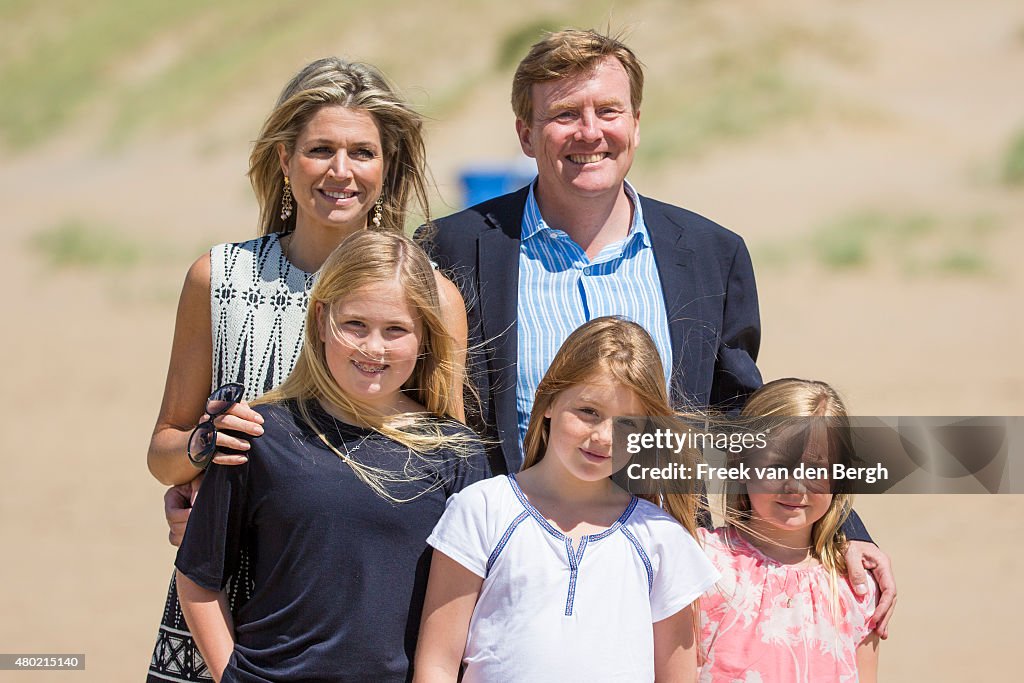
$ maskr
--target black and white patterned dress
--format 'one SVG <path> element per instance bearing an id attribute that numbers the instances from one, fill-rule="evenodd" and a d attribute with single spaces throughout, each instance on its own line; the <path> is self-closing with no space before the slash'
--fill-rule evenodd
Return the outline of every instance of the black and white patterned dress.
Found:
<path id="1" fill-rule="evenodd" d="M 229 382 L 238 382 L 246 386 L 245 399 L 250 400 L 279 385 L 291 373 L 302 346 L 306 312 L 315 274 L 307 273 L 291 265 L 280 246 L 281 233 L 273 233 L 247 242 L 217 245 L 211 249 L 211 303 L 213 348 L 211 389 Z M 162 681 L 212 681 L 206 666 L 192 639 L 182 614 L 173 575 L 147 679 L 151 683 Z M 228 588 L 232 612 L 249 596 L 249 587 L 244 558 L 239 578 Z"/>

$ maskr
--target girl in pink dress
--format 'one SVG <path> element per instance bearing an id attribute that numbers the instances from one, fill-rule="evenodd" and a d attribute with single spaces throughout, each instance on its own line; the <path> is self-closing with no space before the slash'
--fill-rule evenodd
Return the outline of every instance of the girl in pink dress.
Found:
<path id="1" fill-rule="evenodd" d="M 843 491 L 840 481 L 804 480 L 786 477 L 775 480 L 753 478 L 743 486 L 731 485 L 726 492 L 725 527 L 700 531 L 707 555 L 722 574 L 720 582 L 699 600 L 703 662 L 699 676 L 700 683 L 788 683 L 836 681 L 876 681 L 878 636 L 867 625 L 875 607 L 877 589 L 873 586 L 863 597 L 857 596 L 847 578 L 843 555 L 845 539 L 839 528 L 852 507 L 852 497 Z M 753 472 L 756 466 L 785 467 L 790 474 L 798 463 L 817 466 L 849 461 L 851 453 L 847 412 L 836 392 L 825 383 L 784 378 L 765 385 L 752 396 L 742 414 L 767 418 L 759 431 L 769 430 L 768 448 L 739 455 Z M 778 420 L 791 417 L 824 419 Z"/>

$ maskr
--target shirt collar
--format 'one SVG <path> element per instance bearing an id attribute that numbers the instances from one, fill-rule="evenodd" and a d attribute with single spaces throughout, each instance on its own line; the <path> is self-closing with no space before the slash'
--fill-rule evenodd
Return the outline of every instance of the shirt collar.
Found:
<path id="1" fill-rule="evenodd" d="M 530 184 L 521 226 L 521 241 L 525 241 L 542 231 L 552 231 L 551 227 L 544 221 L 535 197 L 536 178 Z M 624 189 L 632 204 L 632 222 L 627 240 L 637 234 L 645 247 L 650 247 L 650 238 L 643 217 L 643 211 L 638 194 L 627 179 L 624 183 Z"/>

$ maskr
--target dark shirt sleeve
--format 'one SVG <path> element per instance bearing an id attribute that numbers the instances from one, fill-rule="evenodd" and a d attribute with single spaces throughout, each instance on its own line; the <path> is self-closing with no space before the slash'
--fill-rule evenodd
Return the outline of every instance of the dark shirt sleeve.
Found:
<path id="1" fill-rule="evenodd" d="M 185 535 L 175 561 L 176 568 L 201 587 L 213 591 L 221 591 L 238 567 L 245 514 L 250 462 L 242 465 L 228 466 L 213 464 L 207 470 L 188 521 Z"/>
<path id="2" fill-rule="evenodd" d="M 757 294 L 752 264 L 749 253 L 744 243 L 739 240 L 728 277 L 721 332 L 710 397 L 710 405 L 724 412 L 738 412 L 752 392 L 759 388 L 763 383 L 756 365 L 761 332 Z"/>
<path id="3" fill-rule="evenodd" d="M 851 510 L 850 515 L 841 527 L 848 541 L 862 541 L 872 543 L 874 542 L 867 530 L 861 519 L 855 510 Z"/>

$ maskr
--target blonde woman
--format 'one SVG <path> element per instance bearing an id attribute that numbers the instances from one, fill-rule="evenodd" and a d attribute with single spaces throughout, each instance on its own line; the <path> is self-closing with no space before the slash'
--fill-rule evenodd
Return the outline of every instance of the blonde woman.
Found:
<path id="1" fill-rule="evenodd" d="M 257 138 L 250 159 L 249 175 L 260 207 L 259 238 L 245 242 L 215 246 L 190 267 L 181 295 L 163 400 L 148 452 L 149 469 L 158 480 L 173 487 L 164 498 L 173 543 L 179 542 L 202 470 L 186 455 L 189 435 L 203 416 L 209 390 L 229 382 L 240 383 L 247 401 L 280 384 L 290 374 L 301 349 L 310 288 L 327 256 L 347 237 L 370 226 L 401 233 L 410 207 L 427 216 L 425 155 L 420 117 L 373 66 L 329 57 L 307 64 L 285 86 Z M 150 681 L 209 681 L 203 659 L 195 649 L 177 601 L 172 581 L 150 667 Z M 213 418 L 217 429 L 213 462 L 224 465 L 244 463 L 250 439 L 263 433 L 262 417 L 243 401 Z M 459 376 L 466 333 L 465 308 L 454 284 L 435 274 L 446 326 L 457 346 L 454 373 Z M 236 609 L 244 602 L 247 581 L 237 581 L 232 602 Z M 461 415 L 461 391 L 454 391 L 455 414 Z"/>

